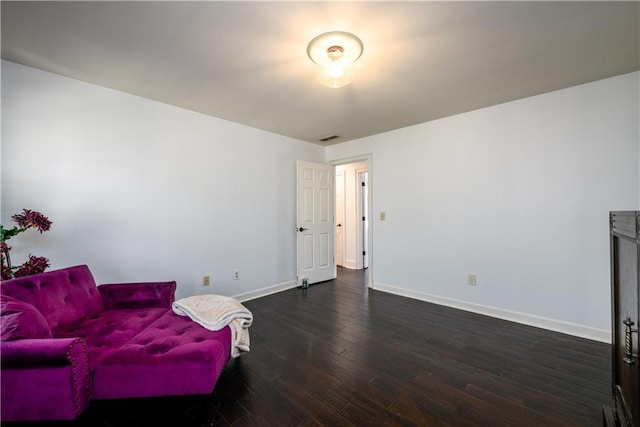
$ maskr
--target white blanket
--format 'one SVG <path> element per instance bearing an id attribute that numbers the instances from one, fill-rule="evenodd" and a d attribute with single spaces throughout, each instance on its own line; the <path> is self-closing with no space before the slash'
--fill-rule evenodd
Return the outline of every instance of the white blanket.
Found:
<path id="1" fill-rule="evenodd" d="M 208 295 L 200 295 L 184 298 L 173 302 L 172 307 L 173 311 L 178 315 L 187 316 L 208 330 L 217 331 L 229 325 L 231 330 L 231 356 L 235 358 L 239 356 L 243 350 L 246 352 L 250 351 L 250 337 L 248 328 L 252 324 L 253 316 L 251 312 L 238 301 L 234 298 L 210 294 Z"/>

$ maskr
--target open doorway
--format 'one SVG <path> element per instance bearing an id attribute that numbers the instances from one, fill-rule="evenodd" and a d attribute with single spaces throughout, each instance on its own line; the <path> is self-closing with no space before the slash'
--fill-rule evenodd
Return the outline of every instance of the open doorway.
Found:
<path id="1" fill-rule="evenodd" d="M 336 210 L 336 264 L 345 268 L 359 270 L 369 268 L 369 172 L 368 161 L 364 160 L 351 163 L 336 165 L 336 200 L 335 204 Z"/>

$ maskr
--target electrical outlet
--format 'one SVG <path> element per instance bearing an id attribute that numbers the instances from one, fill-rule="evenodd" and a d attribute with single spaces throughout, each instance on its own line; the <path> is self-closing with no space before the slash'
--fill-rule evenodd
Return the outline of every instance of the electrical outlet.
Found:
<path id="1" fill-rule="evenodd" d="M 208 275 L 203 277 L 203 286 L 209 286 L 210 284 L 210 275 L 209 277 Z"/>
<path id="2" fill-rule="evenodd" d="M 474 274 L 468 274 L 468 285 L 472 286 L 476 286 L 476 275 Z"/>
<path id="3" fill-rule="evenodd" d="M 232 274 L 232 278 L 234 281 L 239 280 L 240 276 L 239 278 L 239 270 L 235 269 Z"/>

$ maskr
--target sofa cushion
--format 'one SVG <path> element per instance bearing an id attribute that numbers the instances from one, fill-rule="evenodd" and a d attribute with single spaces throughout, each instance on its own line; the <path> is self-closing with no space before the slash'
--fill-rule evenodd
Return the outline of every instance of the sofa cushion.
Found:
<path id="1" fill-rule="evenodd" d="M 44 317 L 33 305 L 20 301 L 8 296 L 3 296 L 0 300 L 0 315 L 1 319 L 0 324 L 0 339 L 4 341 L 20 339 L 27 339 L 52 338 L 51 331 Z"/>
<path id="2" fill-rule="evenodd" d="M 98 365 L 107 357 L 121 346 L 130 340 L 167 312 L 165 308 L 149 308 L 145 309 L 121 309 L 107 310 L 71 325 L 64 326 L 53 330 L 53 336 L 57 338 L 69 338 L 80 337 L 85 339 L 87 346 L 90 367 L 92 368 Z"/>
<path id="3" fill-rule="evenodd" d="M 4 281 L 0 287 L 2 294 L 33 305 L 45 318 L 51 331 L 59 327 L 75 323 L 88 316 L 92 316 L 104 310 L 102 299 L 97 289 L 93 276 L 86 265 L 83 265 Z"/>
<path id="4" fill-rule="evenodd" d="M 94 399 L 111 399 L 125 397 L 144 397 L 170 395 L 210 393 L 230 356 L 231 346 L 231 333 L 228 326 L 219 331 L 210 331 L 185 317 L 179 316 L 167 310 L 163 316 L 114 352 L 94 369 Z"/>

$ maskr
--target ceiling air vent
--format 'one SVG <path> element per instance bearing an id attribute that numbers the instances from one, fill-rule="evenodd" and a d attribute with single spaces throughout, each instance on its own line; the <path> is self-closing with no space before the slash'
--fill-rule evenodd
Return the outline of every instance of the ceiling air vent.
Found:
<path id="1" fill-rule="evenodd" d="M 320 142 L 326 142 L 335 139 L 339 138 L 339 136 L 337 135 L 331 135 L 319 139 Z"/>

